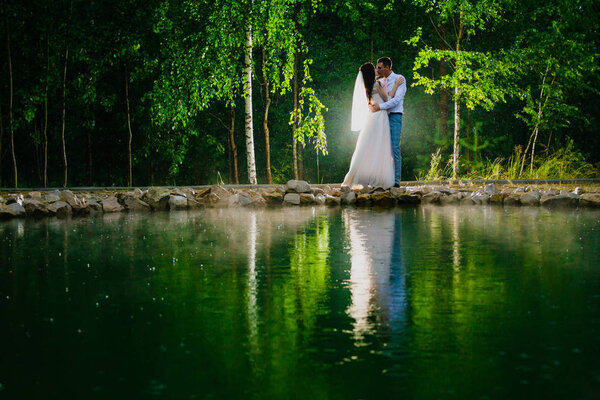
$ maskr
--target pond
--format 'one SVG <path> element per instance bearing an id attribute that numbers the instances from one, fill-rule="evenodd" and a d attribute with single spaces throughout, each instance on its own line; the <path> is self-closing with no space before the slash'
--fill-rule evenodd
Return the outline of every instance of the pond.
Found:
<path id="1" fill-rule="evenodd" d="M 12 220 L 0 224 L 0 338 L 0 397 L 12 398 L 183 399 L 381 399 L 391 396 L 413 399 L 599 398 L 600 380 L 600 210 L 551 210 L 528 208 L 423 206 L 396 210 L 305 208 L 269 210 L 226 209 L 148 214 L 123 214 L 77 219 Z"/>

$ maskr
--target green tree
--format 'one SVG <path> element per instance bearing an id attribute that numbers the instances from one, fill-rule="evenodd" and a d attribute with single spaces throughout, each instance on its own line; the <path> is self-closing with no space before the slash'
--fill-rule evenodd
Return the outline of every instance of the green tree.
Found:
<path id="1" fill-rule="evenodd" d="M 439 34 L 440 40 L 446 49 L 435 49 L 424 42 L 415 60 L 414 67 L 414 84 L 424 86 L 426 93 L 433 94 L 436 90 L 453 89 L 454 115 L 453 178 L 457 179 L 459 168 L 459 154 L 461 111 L 461 102 L 471 109 L 478 105 L 490 111 L 498 101 L 505 101 L 505 95 L 511 90 L 506 84 L 506 77 L 510 72 L 510 67 L 495 53 L 465 49 L 466 35 L 474 36 L 476 32 L 491 29 L 492 25 L 499 20 L 508 2 L 500 2 L 489 0 L 478 1 L 462 0 L 414 0 L 415 4 L 422 6 L 427 14 L 437 15 L 442 24 L 451 23 L 455 28 L 454 37 Z M 419 73 L 419 69 L 428 68 L 433 60 L 446 63 L 451 67 L 451 73 L 435 78 Z M 416 35 L 406 42 L 415 46 L 422 42 L 420 28 Z"/>

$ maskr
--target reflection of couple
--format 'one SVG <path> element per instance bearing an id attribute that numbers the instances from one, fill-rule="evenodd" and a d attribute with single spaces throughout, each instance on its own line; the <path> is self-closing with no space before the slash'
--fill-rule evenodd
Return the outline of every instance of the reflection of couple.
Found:
<path id="1" fill-rule="evenodd" d="M 386 212 L 379 212 L 371 210 L 351 209 L 344 209 L 343 214 L 344 222 L 350 245 L 351 265 L 350 269 L 349 286 L 351 297 L 351 303 L 347 310 L 347 314 L 354 319 L 353 328 L 355 340 L 362 341 L 366 335 L 375 333 L 378 328 L 378 323 L 386 323 L 394 331 L 402 331 L 405 321 L 405 308 L 407 303 L 402 250 L 402 213 Z"/>
<path id="2" fill-rule="evenodd" d="M 366 63 L 361 66 L 355 84 L 352 109 L 352 130 L 360 130 L 360 132 L 349 170 L 344 179 L 343 186 L 362 185 L 388 188 L 392 186 L 398 186 L 401 176 L 401 161 L 400 144 L 404 96 L 406 91 L 406 84 L 403 76 L 394 73 L 391 69 L 392 63 L 389 58 L 383 57 L 378 60 L 376 69 L 371 63 Z M 376 80 L 376 74 L 382 79 Z"/>

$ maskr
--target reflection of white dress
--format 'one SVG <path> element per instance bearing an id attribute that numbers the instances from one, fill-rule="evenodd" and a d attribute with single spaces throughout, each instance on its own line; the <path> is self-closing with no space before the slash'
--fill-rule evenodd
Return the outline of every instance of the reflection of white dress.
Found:
<path id="1" fill-rule="evenodd" d="M 349 170 L 345 177 L 342 185 L 349 186 L 359 184 L 364 186 L 368 185 L 376 187 L 381 187 L 388 188 L 394 185 L 394 164 L 391 151 L 389 119 L 386 111 L 383 110 L 375 113 L 369 113 L 365 124 L 359 135 Z M 379 94 L 374 90 L 372 100 L 378 103 L 382 103 L 383 101 Z"/>

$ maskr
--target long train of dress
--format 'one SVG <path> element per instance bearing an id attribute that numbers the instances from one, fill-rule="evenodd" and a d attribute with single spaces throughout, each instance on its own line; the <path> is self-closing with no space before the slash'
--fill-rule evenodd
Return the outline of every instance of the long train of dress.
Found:
<path id="1" fill-rule="evenodd" d="M 359 185 L 388 188 L 394 185 L 394 163 L 391 151 L 391 145 L 389 121 L 388 115 L 386 111 L 382 110 L 374 113 L 369 113 L 364 127 L 360 132 L 349 170 L 345 177 L 342 185 L 347 186 Z M 373 93 L 373 100 L 379 103 L 383 102 L 379 94 Z"/>

